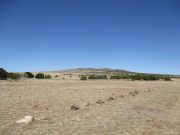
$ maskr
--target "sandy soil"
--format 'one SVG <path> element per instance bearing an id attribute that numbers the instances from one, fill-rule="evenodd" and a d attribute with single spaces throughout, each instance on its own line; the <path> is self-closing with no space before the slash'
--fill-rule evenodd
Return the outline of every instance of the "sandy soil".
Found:
<path id="1" fill-rule="evenodd" d="M 162 81 L 138 81 L 116 80 L 81 81 L 79 80 L 40 80 L 26 79 L 28 80 L 10 81 L 0 81 L 0 135 L 180 135 L 180 80 L 176 80 L 168 82 Z M 29 124 L 16 124 L 15 122 L 27 115 L 30 115 L 34 117 L 35 121 Z M 71 110 L 72 105 L 79 107 L 79 110 Z"/>

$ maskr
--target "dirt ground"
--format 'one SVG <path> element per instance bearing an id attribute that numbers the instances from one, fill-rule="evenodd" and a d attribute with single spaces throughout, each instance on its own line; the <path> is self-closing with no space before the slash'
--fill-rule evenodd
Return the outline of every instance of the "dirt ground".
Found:
<path id="1" fill-rule="evenodd" d="M 12 81 L 0 81 L 0 135 L 180 135 L 180 80 L 176 79 L 176 80 L 167 82 L 163 81 L 139 81 L 117 80 L 93 80 L 87 81 L 73 80 L 42 80 L 24 79 L 26 80 Z M 28 115 L 34 116 L 34 122 L 27 124 L 16 124 L 16 121 Z M 71 110 L 72 105 L 80 108 L 77 110 Z"/>

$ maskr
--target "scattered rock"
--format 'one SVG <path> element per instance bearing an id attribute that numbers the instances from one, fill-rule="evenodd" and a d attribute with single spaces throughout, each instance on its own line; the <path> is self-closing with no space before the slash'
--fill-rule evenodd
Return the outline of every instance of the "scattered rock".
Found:
<path id="1" fill-rule="evenodd" d="M 123 95 L 118 96 L 121 98 L 122 98 L 126 97 Z"/>
<path id="2" fill-rule="evenodd" d="M 34 118 L 31 116 L 26 116 L 22 119 L 15 122 L 18 123 L 23 123 L 27 124 L 34 121 Z"/>
<path id="3" fill-rule="evenodd" d="M 79 108 L 79 107 L 72 105 L 71 108 L 71 110 L 78 110 Z"/>
<path id="4" fill-rule="evenodd" d="M 115 100 L 115 98 L 111 97 L 110 97 L 105 100 L 110 101 Z"/>
<path id="5" fill-rule="evenodd" d="M 106 103 L 105 102 L 101 100 L 98 100 L 96 103 L 101 105 L 102 104 Z"/>
<path id="6" fill-rule="evenodd" d="M 89 106 L 91 104 L 89 102 L 85 102 L 84 104 L 83 102 L 83 106 Z"/>
<path id="7" fill-rule="evenodd" d="M 47 117 L 42 117 L 42 120 L 46 120 L 49 121 L 51 119 Z"/>
<path id="8" fill-rule="evenodd" d="M 129 95 L 135 96 L 135 94 L 138 94 L 138 91 L 133 91 L 135 92 L 129 92 Z"/>
<path id="9" fill-rule="evenodd" d="M 71 121 L 75 121 L 80 122 L 82 120 L 77 117 L 74 118 L 71 118 Z"/>
<path id="10" fill-rule="evenodd" d="M 80 122 L 81 120 L 78 118 L 76 118 L 76 121 Z"/>
<path id="11" fill-rule="evenodd" d="M 139 92 L 135 90 L 135 94 L 139 94 Z"/>
<path id="12" fill-rule="evenodd" d="M 32 107 L 37 108 L 38 108 L 38 105 L 35 105 Z"/>
<path id="13" fill-rule="evenodd" d="M 133 95 L 135 93 L 133 92 L 129 92 L 129 95 Z"/>

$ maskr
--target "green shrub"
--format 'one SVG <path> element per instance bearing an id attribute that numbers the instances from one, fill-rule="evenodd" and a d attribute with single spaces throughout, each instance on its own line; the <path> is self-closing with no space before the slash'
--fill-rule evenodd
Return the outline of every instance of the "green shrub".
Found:
<path id="1" fill-rule="evenodd" d="M 15 80 L 19 79 L 20 78 L 20 74 L 16 73 L 8 73 L 8 78 Z"/>
<path id="2" fill-rule="evenodd" d="M 160 78 L 160 76 L 159 75 L 147 74 L 137 74 L 135 75 L 131 75 L 131 80 L 159 80 Z"/>
<path id="3" fill-rule="evenodd" d="M 55 78 L 58 78 L 58 75 L 55 75 Z"/>
<path id="4" fill-rule="evenodd" d="M 50 75 L 45 75 L 45 79 L 51 79 L 53 77 Z"/>
<path id="5" fill-rule="evenodd" d="M 80 77 L 80 80 L 87 80 L 87 76 L 84 76 L 84 75 Z"/>
<path id="6" fill-rule="evenodd" d="M 43 73 L 39 73 L 37 74 L 36 74 L 35 78 L 38 79 L 44 79 L 44 74 Z"/>
<path id="7" fill-rule="evenodd" d="M 34 78 L 34 74 L 33 74 L 30 72 L 25 72 L 24 76 L 28 78 Z"/>
<path id="8" fill-rule="evenodd" d="M 89 74 L 88 79 L 96 79 L 96 76 L 94 75 L 90 75 Z"/>
<path id="9" fill-rule="evenodd" d="M 112 79 L 130 79 L 132 77 L 127 74 L 123 74 L 121 75 L 113 75 L 109 78 Z"/>
<path id="10" fill-rule="evenodd" d="M 2 68 L 0 68 L 0 80 L 6 80 L 8 76 L 8 72 Z"/>
<path id="11" fill-rule="evenodd" d="M 97 74 L 96 79 L 106 79 L 109 78 L 105 75 L 98 75 Z"/>
<path id="12" fill-rule="evenodd" d="M 108 79 L 107 75 L 90 75 L 89 74 L 88 79 Z"/>
<path id="13" fill-rule="evenodd" d="M 140 74 L 130 75 L 126 74 L 123 74 L 119 75 L 113 75 L 109 78 L 112 79 L 131 79 L 132 81 L 139 80 L 158 80 L 162 77 L 160 75 L 146 74 Z"/>
<path id="14" fill-rule="evenodd" d="M 165 76 L 164 79 L 166 81 L 171 81 L 171 78 L 169 76 Z"/>

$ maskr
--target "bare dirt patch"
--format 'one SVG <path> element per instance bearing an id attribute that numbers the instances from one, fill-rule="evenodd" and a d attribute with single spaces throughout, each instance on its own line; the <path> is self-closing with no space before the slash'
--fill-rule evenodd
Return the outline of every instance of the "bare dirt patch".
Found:
<path id="1" fill-rule="evenodd" d="M 28 80 L 10 81 L 0 81 L 0 135 L 22 135 L 29 134 L 38 135 L 42 134 L 53 135 L 126 135 L 180 135 L 180 80 L 176 80 L 168 82 L 160 81 L 136 81 L 110 80 L 94 80 L 90 81 L 70 80 L 40 80 L 26 79 Z M 29 124 L 16 124 L 16 121 L 28 115 L 33 116 L 34 121 Z"/>

